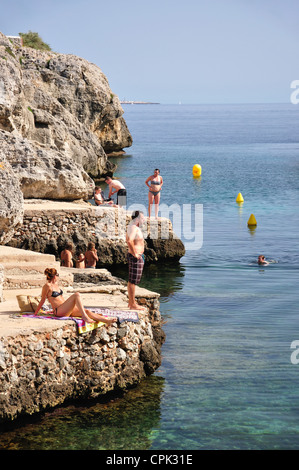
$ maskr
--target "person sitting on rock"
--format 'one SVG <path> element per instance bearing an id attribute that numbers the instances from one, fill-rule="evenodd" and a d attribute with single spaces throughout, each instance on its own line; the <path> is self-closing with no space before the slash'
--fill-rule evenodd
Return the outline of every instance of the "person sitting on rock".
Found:
<path id="1" fill-rule="evenodd" d="M 73 259 L 72 261 L 73 255 L 73 244 L 71 243 L 67 243 L 64 250 L 61 253 L 61 265 L 65 267 L 73 267 Z"/>
<path id="2" fill-rule="evenodd" d="M 85 268 L 85 257 L 83 253 L 80 253 L 76 261 L 76 268 L 83 269 Z"/>
<path id="3" fill-rule="evenodd" d="M 105 199 L 103 192 L 103 190 L 99 187 L 95 187 L 95 193 L 94 197 L 95 203 L 97 206 L 104 204 L 113 205 L 115 208 L 116 206 L 111 198 Z"/>
<path id="4" fill-rule="evenodd" d="M 81 317 L 87 323 L 91 323 L 94 321 L 99 322 L 99 321 L 107 323 L 109 325 L 117 321 L 117 318 L 108 318 L 84 308 L 80 294 L 77 292 L 73 294 L 66 300 L 63 297 L 63 292 L 58 283 L 59 279 L 59 274 L 55 268 L 46 268 L 45 273 L 47 280 L 42 289 L 41 300 L 34 313 L 36 316 L 47 299 L 52 306 L 54 315 L 57 317 L 71 316 Z"/>
<path id="5" fill-rule="evenodd" d="M 97 252 L 95 248 L 95 244 L 93 242 L 89 242 L 87 250 L 85 254 L 85 267 L 95 269 L 96 267 L 96 263 L 98 260 Z"/>

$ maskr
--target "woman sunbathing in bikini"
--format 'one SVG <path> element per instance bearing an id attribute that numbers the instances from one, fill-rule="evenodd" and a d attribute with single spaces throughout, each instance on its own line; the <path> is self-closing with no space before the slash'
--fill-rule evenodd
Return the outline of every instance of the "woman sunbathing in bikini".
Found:
<path id="1" fill-rule="evenodd" d="M 84 308 L 81 299 L 80 293 L 74 293 L 66 300 L 62 297 L 63 293 L 62 289 L 58 286 L 58 279 L 59 275 L 55 268 L 47 268 L 44 273 L 47 278 L 47 282 L 43 287 L 41 300 L 34 314 L 36 316 L 47 298 L 52 307 L 54 315 L 58 317 L 67 316 L 80 316 L 87 323 L 91 323 L 94 321 L 99 321 L 107 323 L 109 325 L 117 321 L 117 318 L 108 318 Z"/>

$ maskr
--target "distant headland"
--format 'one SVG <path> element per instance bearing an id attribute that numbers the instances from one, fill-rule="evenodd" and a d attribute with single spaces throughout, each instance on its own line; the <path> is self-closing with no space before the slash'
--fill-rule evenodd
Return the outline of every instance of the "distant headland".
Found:
<path id="1" fill-rule="evenodd" d="M 136 101 L 124 100 L 119 102 L 122 104 L 133 104 L 131 105 L 136 104 L 161 104 L 157 102 L 152 102 L 140 101 Z"/>

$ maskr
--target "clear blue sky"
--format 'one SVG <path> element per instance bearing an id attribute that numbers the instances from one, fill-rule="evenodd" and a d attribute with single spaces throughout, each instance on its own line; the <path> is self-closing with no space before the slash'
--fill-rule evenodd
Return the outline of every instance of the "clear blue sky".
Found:
<path id="1" fill-rule="evenodd" d="M 248 103 L 290 102 L 290 82 L 299 79 L 298 55 L 299 47 L 299 0 L 293 0 L 47 0 L 9 0 L 1 4 L 0 31 L 7 35 L 16 35 L 20 32 L 35 31 L 57 52 L 76 54 L 98 65 L 107 76 L 111 89 L 121 98 L 154 101 L 165 103 Z"/>

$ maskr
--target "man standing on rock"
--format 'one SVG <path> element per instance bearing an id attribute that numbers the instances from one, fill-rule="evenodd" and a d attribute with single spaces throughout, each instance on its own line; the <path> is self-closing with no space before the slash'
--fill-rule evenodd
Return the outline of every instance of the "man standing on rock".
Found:
<path id="1" fill-rule="evenodd" d="M 108 200 L 113 194 L 117 193 L 117 205 L 124 206 L 126 206 L 126 191 L 125 187 L 120 181 L 116 180 L 112 180 L 108 175 L 105 179 L 105 181 L 109 186 L 109 191 Z M 115 189 L 115 191 L 112 190 Z"/>
<path id="2" fill-rule="evenodd" d="M 144 264 L 144 238 L 142 232 L 140 228 L 145 221 L 144 214 L 140 211 L 135 211 L 132 216 L 132 220 L 129 225 L 127 231 L 126 239 L 128 247 L 128 252 L 127 256 L 129 269 L 128 293 L 129 301 L 128 305 L 130 309 L 137 310 L 144 310 L 136 303 L 135 296 L 135 289 L 136 285 L 140 282 L 143 270 Z"/>

